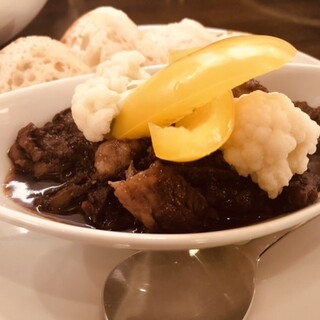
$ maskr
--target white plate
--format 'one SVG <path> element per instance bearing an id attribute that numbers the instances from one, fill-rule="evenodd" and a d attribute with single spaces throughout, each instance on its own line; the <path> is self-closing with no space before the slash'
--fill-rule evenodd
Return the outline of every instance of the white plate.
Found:
<path id="1" fill-rule="evenodd" d="M 30 231 L 0 222 L 0 254 L 1 258 L 0 277 L 0 320 L 18 320 L 22 319 L 43 320 L 74 320 L 103 319 L 102 313 L 101 294 L 106 277 L 116 264 L 134 252 L 127 250 L 120 250 L 87 245 L 83 245 Z M 257 274 L 256 297 L 245 320 L 299 320 L 303 319 L 312 320 L 318 320 L 320 312 L 318 298 L 320 294 L 320 280 L 318 273 L 320 266 L 320 218 L 317 218 L 290 235 L 266 254 L 262 261 Z"/>
<path id="2" fill-rule="evenodd" d="M 320 279 L 319 275 L 320 261 L 320 218 L 318 217 L 284 238 L 262 256 L 256 276 L 257 283 L 255 295 L 251 308 L 245 320 L 303 320 L 301 319 L 315 320 L 319 319 L 320 311 L 319 301 L 320 289 Z"/>
<path id="3" fill-rule="evenodd" d="M 246 241 L 288 228 L 312 218 L 320 213 L 320 204 L 316 204 L 292 214 L 263 223 L 231 230 L 190 234 L 177 234 L 173 235 L 163 234 L 137 234 L 89 229 L 57 222 L 41 217 L 24 209 L 9 199 L 1 191 L 0 196 L 0 218 L 12 224 L 58 236 L 65 239 L 80 241 L 101 246 L 119 248 L 168 250 L 219 246 L 239 242 Z M 83 81 L 87 76 L 80 76 L 25 88 L 0 95 L 0 133 L 2 141 L 0 148 L 0 178 L 3 182 L 10 166 L 6 153 L 9 147 L 13 142 L 19 128 L 31 121 L 40 126 L 47 121 L 57 112 L 69 106 L 75 85 Z M 320 80 L 320 69 L 312 66 L 300 65 L 293 70 L 292 66 L 287 66 L 267 76 L 266 81 L 273 82 L 279 79 L 285 79 L 289 78 L 291 82 L 281 80 L 273 89 L 281 85 L 281 91 L 291 90 L 294 85 L 295 99 L 308 99 L 319 98 L 317 85 Z M 296 77 L 291 77 L 293 72 Z"/>
<path id="4" fill-rule="evenodd" d="M 133 251 L 102 248 L 95 246 L 85 245 L 48 236 L 0 222 L 0 254 L 1 258 L 0 275 L 0 320 L 75 320 L 102 319 L 102 307 L 101 294 L 105 279 L 114 266 L 133 252 Z"/>

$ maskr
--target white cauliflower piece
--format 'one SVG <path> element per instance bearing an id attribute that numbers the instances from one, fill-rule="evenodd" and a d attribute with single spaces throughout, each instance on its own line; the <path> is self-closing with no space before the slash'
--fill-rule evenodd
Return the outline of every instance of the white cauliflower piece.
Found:
<path id="1" fill-rule="evenodd" d="M 149 73 L 148 73 L 141 67 L 145 61 L 145 57 L 137 51 L 122 51 L 112 56 L 111 60 L 107 60 L 98 65 L 96 69 L 96 74 L 98 77 L 102 77 L 109 80 L 109 88 L 114 91 L 121 93 L 127 90 L 128 82 L 131 82 L 133 80 L 145 80 L 150 77 Z"/>
<path id="2" fill-rule="evenodd" d="M 71 109 L 73 118 L 80 131 L 82 131 L 86 139 L 94 142 L 103 140 L 105 136 L 109 133 L 112 120 L 117 116 L 121 107 L 121 102 L 126 94 L 128 94 L 128 85 L 134 81 L 143 81 L 151 76 L 142 69 L 141 65 L 144 63 L 145 59 L 143 55 L 136 51 L 125 51 L 116 54 L 109 60 L 99 65 L 97 68 L 95 76 L 84 83 L 77 86 L 71 102 Z"/>
<path id="3" fill-rule="evenodd" d="M 258 90 L 249 94 L 243 95 L 239 98 L 235 99 L 236 107 L 235 129 L 229 139 L 222 147 L 224 158 L 228 163 L 234 167 L 239 174 L 246 177 L 250 175 L 253 181 L 257 183 L 261 189 L 265 190 L 270 198 L 275 199 L 282 191 L 283 187 L 288 185 L 290 180 L 295 173 L 300 174 L 307 170 L 308 160 L 307 155 L 315 152 L 318 138 L 320 134 L 320 128 L 316 122 L 310 119 L 308 115 L 295 107 L 291 100 L 285 95 L 277 92 L 267 93 Z"/>

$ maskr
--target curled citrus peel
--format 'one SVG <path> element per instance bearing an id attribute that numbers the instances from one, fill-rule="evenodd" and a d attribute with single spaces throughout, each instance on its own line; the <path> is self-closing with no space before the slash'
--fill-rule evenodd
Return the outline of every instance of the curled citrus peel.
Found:
<path id="1" fill-rule="evenodd" d="M 185 117 L 174 126 L 161 127 L 149 122 L 149 126 L 154 150 L 158 158 L 178 162 L 184 162 L 196 160 L 207 155 L 216 150 L 225 142 L 232 132 L 234 125 L 234 105 L 232 91 L 227 91 L 227 93 L 214 98 L 206 105 L 196 109 L 191 115 Z M 223 112 L 220 111 L 223 107 Z"/>
<path id="2" fill-rule="evenodd" d="M 183 57 L 179 54 L 179 59 L 158 72 L 133 91 L 124 101 L 120 112 L 113 124 L 111 134 L 118 139 L 129 138 L 139 138 L 151 135 L 154 149 L 157 156 L 163 159 L 175 161 L 190 161 L 198 159 L 216 150 L 228 138 L 232 131 L 234 114 L 233 107 L 224 102 L 223 97 L 227 96 L 231 89 L 250 79 L 276 69 L 288 62 L 295 56 L 296 50 L 292 45 L 281 39 L 269 36 L 251 35 L 242 35 L 224 39 L 192 52 Z M 207 118 L 200 117 L 198 113 L 194 113 L 198 108 L 206 106 L 212 101 L 216 97 L 214 112 L 222 113 L 214 121 L 209 115 L 210 111 L 202 111 L 208 114 Z M 208 138 L 209 126 L 214 126 L 214 136 L 220 136 L 220 142 L 210 143 L 204 143 Z M 182 129 L 182 119 L 190 114 L 194 118 L 192 128 L 186 123 Z M 191 139 L 196 144 L 201 142 L 205 144 L 196 152 L 190 146 Z M 184 145 L 185 155 L 182 157 L 175 147 L 170 147 L 178 144 Z M 180 121 L 180 127 L 167 127 Z"/>

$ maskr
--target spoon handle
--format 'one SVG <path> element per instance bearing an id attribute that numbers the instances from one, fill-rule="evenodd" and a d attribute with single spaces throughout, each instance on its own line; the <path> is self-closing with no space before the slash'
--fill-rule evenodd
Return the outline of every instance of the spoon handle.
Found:
<path id="1" fill-rule="evenodd" d="M 310 220 L 304 221 L 297 225 L 288 229 L 283 230 L 273 234 L 267 235 L 267 236 L 252 240 L 244 245 L 239 245 L 239 250 L 241 250 L 244 254 L 248 256 L 255 265 L 263 255 L 279 241 L 286 236 L 297 229 L 306 224 L 317 218 L 316 216 Z"/>

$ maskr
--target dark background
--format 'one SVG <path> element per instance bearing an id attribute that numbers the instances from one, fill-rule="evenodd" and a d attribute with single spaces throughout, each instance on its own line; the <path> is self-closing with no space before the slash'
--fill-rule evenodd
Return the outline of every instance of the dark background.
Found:
<path id="1" fill-rule="evenodd" d="M 237 30 L 261 34 L 267 34 L 280 37 L 290 42 L 299 50 L 320 59 L 320 0 L 135 0 L 49 0 L 42 10 L 32 23 L 17 36 L 36 35 L 48 35 L 54 38 L 59 39 L 72 22 L 84 13 L 99 6 L 111 6 L 125 11 L 136 24 L 147 24 L 176 22 L 185 17 L 195 19 L 209 27 Z"/>

